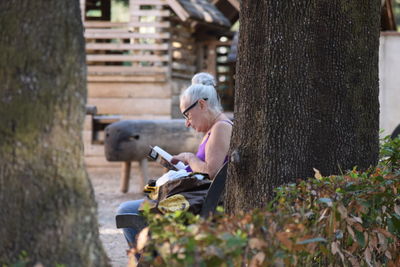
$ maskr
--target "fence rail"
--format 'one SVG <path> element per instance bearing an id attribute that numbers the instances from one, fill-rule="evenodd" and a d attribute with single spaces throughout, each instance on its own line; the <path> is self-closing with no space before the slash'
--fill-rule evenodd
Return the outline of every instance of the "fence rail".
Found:
<path id="1" fill-rule="evenodd" d="M 129 22 L 95 21 L 84 21 L 85 31 L 84 35 L 86 42 L 86 48 L 88 68 L 88 74 L 91 76 L 105 76 L 148 75 L 159 74 L 163 73 L 167 75 L 170 69 L 171 59 L 170 38 L 171 40 L 171 23 L 165 19 L 171 16 L 171 11 L 166 7 L 167 3 L 165 0 L 130 0 L 129 9 Z"/>

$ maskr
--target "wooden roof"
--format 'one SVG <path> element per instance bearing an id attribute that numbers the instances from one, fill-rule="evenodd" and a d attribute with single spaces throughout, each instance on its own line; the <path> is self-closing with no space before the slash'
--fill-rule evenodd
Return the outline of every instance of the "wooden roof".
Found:
<path id="1" fill-rule="evenodd" d="M 186 21 L 186 20 L 190 19 L 206 23 L 224 27 L 228 28 L 231 27 L 231 23 L 228 18 L 227 18 L 212 4 L 206 0 L 167 0 L 167 2 L 174 11 L 182 21 Z"/>
<path id="2" fill-rule="evenodd" d="M 225 16 L 229 19 L 232 24 L 234 24 L 239 18 L 240 5 L 241 1 L 239 0 L 212 0 L 211 3 L 217 7 L 222 13 Z"/>

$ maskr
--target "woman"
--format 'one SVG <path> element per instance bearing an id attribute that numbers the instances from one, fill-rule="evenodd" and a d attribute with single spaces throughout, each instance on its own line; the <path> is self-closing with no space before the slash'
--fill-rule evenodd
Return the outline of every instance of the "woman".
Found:
<path id="1" fill-rule="evenodd" d="M 206 73 L 198 73 L 192 79 L 192 85 L 183 92 L 180 98 L 180 108 L 183 115 L 186 120 L 186 126 L 191 127 L 197 131 L 206 133 L 196 155 L 187 152 L 174 156 L 172 160 L 175 165 L 180 160 L 189 166 L 188 171 L 206 173 L 213 178 L 226 160 L 229 148 L 232 129 L 232 123 L 227 116 L 222 113 L 222 108 L 216 91 L 214 87 L 215 82 L 212 76 Z M 117 214 L 137 214 L 143 199 L 138 200 L 123 202 L 118 209 Z M 123 231 L 130 247 L 136 246 L 136 239 L 137 229 L 129 228 L 124 228 Z"/>
<path id="2" fill-rule="evenodd" d="M 182 113 L 186 120 L 186 126 L 191 127 L 196 131 L 206 133 L 196 155 L 186 152 L 173 157 L 172 164 L 181 161 L 190 166 L 190 171 L 196 172 L 207 173 L 212 179 L 226 160 L 229 148 L 232 129 L 232 123 L 226 115 L 222 113 L 222 109 L 215 89 L 212 85 L 194 84 L 185 90 L 181 96 L 180 101 L 180 108 Z"/>

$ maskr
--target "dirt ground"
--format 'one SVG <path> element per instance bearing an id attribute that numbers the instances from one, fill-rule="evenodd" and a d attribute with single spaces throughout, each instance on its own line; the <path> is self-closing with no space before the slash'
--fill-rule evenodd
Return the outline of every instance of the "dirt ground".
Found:
<path id="1" fill-rule="evenodd" d="M 104 247 L 110 260 L 111 265 L 116 267 L 127 266 L 128 259 L 126 254 L 127 244 L 121 230 L 116 228 L 115 223 L 115 214 L 119 204 L 125 201 L 138 199 L 144 196 L 141 192 L 142 188 L 135 187 L 135 181 L 140 178 L 141 180 L 138 167 L 133 165 L 131 173 L 129 192 L 125 194 L 120 192 L 120 174 L 121 170 L 117 168 L 88 169 L 88 173 L 91 181 L 94 188 L 95 196 L 98 206 L 98 216 L 100 237 Z M 159 177 L 163 172 L 163 167 L 149 165 L 150 178 Z"/>

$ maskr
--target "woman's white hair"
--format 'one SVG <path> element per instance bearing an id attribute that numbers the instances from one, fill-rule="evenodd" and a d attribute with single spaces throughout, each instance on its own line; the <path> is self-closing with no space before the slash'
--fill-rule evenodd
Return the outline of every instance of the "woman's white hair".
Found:
<path id="1" fill-rule="evenodd" d="M 216 82 L 214 78 L 211 74 L 205 72 L 201 72 L 196 74 L 192 77 L 192 85 L 197 84 L 201 84 L 211 86 L 216 86 Z"/>
<path id="2" fill-rule="evenodd" d="M 181 93 L 180 100 L 182 103 L 183 99 L 185 99 L 191 104 L 200 99 L 207 99 L 207 102 L 210 108 L 218 112 L 222 112 L 223 110 L 217 93 L 215 88 L 211 85 L 197 84 L 193 84 Z"/>

